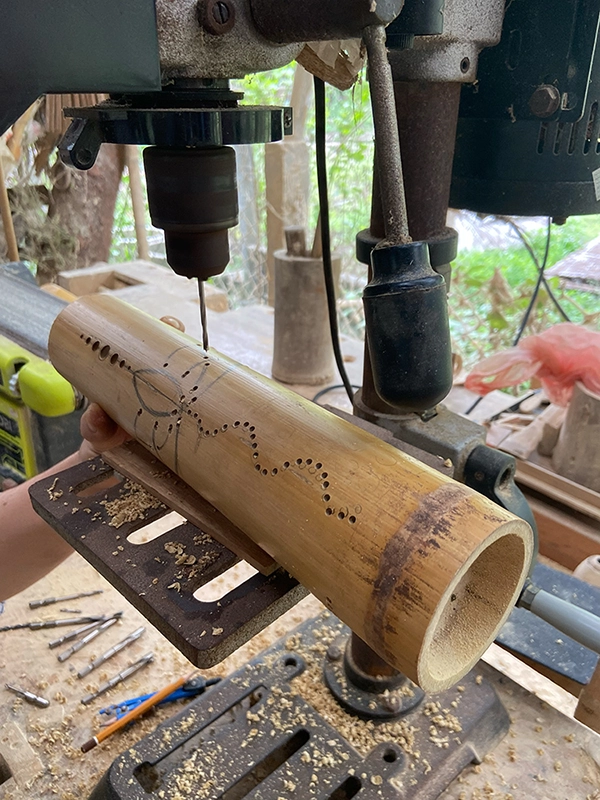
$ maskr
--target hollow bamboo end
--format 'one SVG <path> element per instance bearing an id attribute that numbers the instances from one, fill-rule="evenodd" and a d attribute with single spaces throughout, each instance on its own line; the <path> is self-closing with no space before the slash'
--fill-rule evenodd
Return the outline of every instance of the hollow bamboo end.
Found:
<path id="1" fill-rule="evenodd" d="M 528 573 L 533 553 L 533 534 L 528 524 L 519 519 L 504 523 L 480 545 L 447 588 L 427 629 L 417 666 L 418 683 L 426 692 L 440 692 L 452 686 L 471 670 L 495 638 L 514 607 Z"/>

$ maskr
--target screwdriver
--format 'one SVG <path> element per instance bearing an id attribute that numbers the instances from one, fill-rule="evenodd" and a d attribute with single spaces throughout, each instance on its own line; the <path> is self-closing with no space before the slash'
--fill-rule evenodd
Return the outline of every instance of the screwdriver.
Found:
<path id="1" fill-rule="evenodd" d="M 199 301 L 200 307 L 200 318 L 202 330 L 202 340 L 203 348 L 207 353 L 209 349 L 208 329 L 207 324 L 206 304 L 204 282 L 202 279 L 198 278 Z"/>

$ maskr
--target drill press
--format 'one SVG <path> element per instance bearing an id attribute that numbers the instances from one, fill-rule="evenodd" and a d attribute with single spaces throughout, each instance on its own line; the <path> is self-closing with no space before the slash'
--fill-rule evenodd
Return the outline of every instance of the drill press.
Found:
<path id="1" fill-rule="evenodd" d="M 110 100 L 94 108 L 72 110 L 73 122 L 61 146 L 62 159 L 80 169 L 90 168 L 103 141 L 151 145 L 144 154 L 152 219 L 165 232 L 168 260 L 175 271 L 203 280 L 223 270 L 228 260 L 227 229 L 236 224 L 235 165 L 229 145 L 273 141 L 292 131 L 290 109 L 246 107 L 228 87 L 228 79 L 289 63 L 307 41 L 364 37 L 369 53 L 377 147 L 371 227 L 357 237 L 357 256 L 372 267 L 365 298 L 367 342 L 363 388 L 355 399 L 355 415 L 393 433 L 394 444 L 531 521 L 529 510 L 514 485 L 514 461 L 485 447 L 482 430 L 437 406 L 451 385 L 450 349 L 444 292 L 456 250 L 456 234 L 445 226 L 461 86 L 474 83 L 480 50 L 500 42 L 504 5 L 500 0 L 477 4 L 454 0 L 353 2 L 243 0 L 108 3 L 102 19 L 92 28 L 85 18 L 85 3 L 54 2 L 50 17 L 39 21 L 52 29 L 69 60 L 52 59 L 37 47 L 29 74 L 4 107 L 1 129 L 43 91 L 110 91 Z M 507 729 L 508 719 L 491 689 L 471 675 L 458 692 L 424 700 L 419 690 L 333 617 L 324 616 L 261 657 L 194 706 L 115 763 L 93 797 L 130 797 L 132 792 L 173 792 L 191 770 L 195 783 L 182 784 L 192 797 L 278 797 L 298 785 L 304 795 L 338 800 L 353 796 L 434 798 L 469 761 L 480 759 Z M 148 560 L 141 569 L 127 567 L 128 543 L 120 560 L 109 557 L 114 545 L 102 527 L 105 493 L 90 499 L 91 513 L 84 534 L 69 505 L 74 487 L 99 481 L 110 469 L 98 460 L 91 479 L 88 464 L 58 481 L 67 499 L 62 509 L 51 508 L 43 482 L 31 494 L 38 510 L 198 666 L 213 665 L 302 597 L 304 589 L 282 569 L 256 576 L 217 603 L 196 603 L 192 592 L 237 561 L 236 548 L 206 544 L 212 554 L 201 572 L 181 571 L 183 591 L 174 598 L 163 590 L 173 575 L 158 565 L 159 546 L 148 545 Z M 288 682 L 305 672 L 311 684 L 320 683 L 321 663 L 328 691 L 373 740 L 363 746 L 340 725 L 338 731 L 307 701 L 288 693 Z M 26 43 L 26 0 L 5 19 L 6 43 L 0 38 L 0 59 L 9 59 L 13 42 Z M 189 523 L 171 534 L 192 546 L 200 532 Z M 131 447 L 141 466 L 136 476 L 157 470 L 147 455 Z M 207 514 L 198 523 L 218 534 L 225 523 Z M 390 76 L 381 27 L 388 24 Z M 130 523 L 119 532 L 123 540 L 142 523 Z M 216 757 L 224 762 L 219 774 L 211 772 Z M 165 511 L 150 512 L 143 524 Z M 213 628 L 212 638 L 199 633 Z M 75 63 L 80 84 L 73 81 Z"/>

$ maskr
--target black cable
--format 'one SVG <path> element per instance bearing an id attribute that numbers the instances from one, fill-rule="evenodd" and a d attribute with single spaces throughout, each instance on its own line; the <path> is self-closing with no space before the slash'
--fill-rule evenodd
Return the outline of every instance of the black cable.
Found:
<path id="1" fill-rule="evenodd" d="M 547 226 L 547 235 L 544 256 L 543 260 L 539 268 L 537 281 L 529 303 L 521 321 L 517 334 L 513 342 L 513 346 L 516 346 L 520 340 L 529 321 L 530 316 L 536 302 L 540 288 L 544 279 L 544 274 L 548 259 L 551 239 L 551 219 L 549 216 Z"/>
<path id="2" fill-rule="evenodd" d="M 476 399 L 473 403 L 464 413 L 465 416 L 469 416 L 476 408 L 483 399 L 484 395 L 482 395 Z"/>
<path id="3" fill-rule="evenodd" d="M 335 390 L 341 389 L 345 388 L 344 384 L 336 384 L 327 387 L 321 390 L 312 398 L 312 402 L 317 402 L 322 396 Z M 352 384 L 352 388 L 359 389 L 362 388 Z"/>
<path id="4" fill-rule="evenodd" d="M 315 76 L 314 81 L 315 107 L 315 128 L 316 160 L 321 226 L 322 257 L 326 290 L 330 330 L 335 360 L 344 387 L 351 403 L 353 403 L 353 395 L 352 386 L 346 372 L 340 344 L 337 315 L 337 307 L 335 293 L 335 285 L 332 266 L 327 173 L 326 150 L 326 107 L 325 86 L 324 82 Z"/>
<path id="5" fill-rule="evenodd" d="M 539 273 L 541 266 L 538 258 L 529 239 L 521 228 L 510 217 L 502 217 L 516 233 L 525 247 L 531 257 Z M 556 297 L 544 275 L 543 282 L 545 289 L 558 312 L 567 323 L 571 321 Z"/>

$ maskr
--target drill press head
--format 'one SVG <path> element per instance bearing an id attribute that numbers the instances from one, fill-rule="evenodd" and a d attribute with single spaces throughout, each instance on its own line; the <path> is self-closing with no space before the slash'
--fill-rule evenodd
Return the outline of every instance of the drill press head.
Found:
<path id="1" fill-rule="evenodd" d="M 172 269 L 179 275 L 204 280 L 223 272 L 229 261 L 228 229 L 238 224 L 238 205 L 235 152 L 231 147 L 216 146 L 207 148 L 149 147 L 144 152 L 144 157 L 150 213 L 154 226 L 164 230 L 167 260 Z"/>

